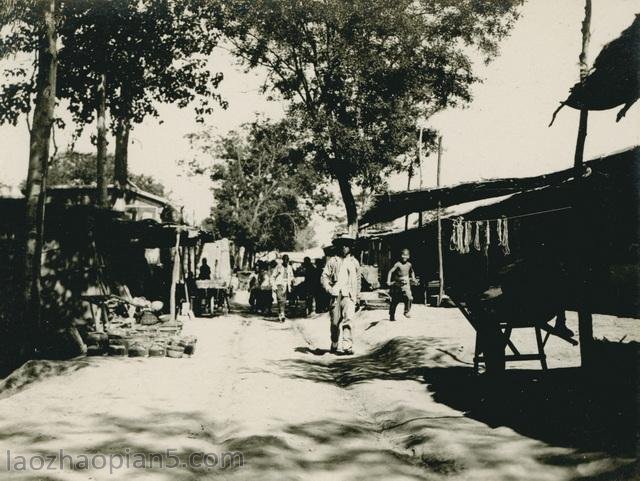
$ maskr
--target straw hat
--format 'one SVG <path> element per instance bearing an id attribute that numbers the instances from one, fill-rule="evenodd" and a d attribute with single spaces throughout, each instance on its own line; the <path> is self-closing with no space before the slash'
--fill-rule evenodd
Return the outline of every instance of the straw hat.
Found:
<path id="1" fill-rule="evenodd" d="M 333 239 L 332 244 L 335 246 L 341 246 L 346 245 L 350 247 L 354 246 L 356 241 L 355 238 L 351 237 L 347 235 L 340 235 Z"/>

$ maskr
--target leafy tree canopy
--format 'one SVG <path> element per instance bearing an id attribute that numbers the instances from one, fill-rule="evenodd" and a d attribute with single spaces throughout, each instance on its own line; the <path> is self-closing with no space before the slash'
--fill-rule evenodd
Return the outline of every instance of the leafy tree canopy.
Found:
<path id="1" fill-rule="evenodd" d="M 61 2 L 58 17 L 58 32 L 60 41 L 57 96 L 69 100 L 69 109 L 79 126 L 93 121 L 97 104 L 97 87 L 100 74 L 105 73 L 107 80 L 107 105 L 113 118 L 140 123 L 147 115 L 158 117 L 157 103 L 175 103 L 182 108 L 197 100 L 196 111 L 198 120 L 211 111 L 215 102 L 227 107 L 215 90 L 222 79 L 222 74 L 214 72 L 209 64 L 209 58 L 220 37 L 221 17 L 216 3 L 206 0 L 112 0 L 106 1 L 75 0 Z M 0 103 L 6 106 L 0 113 L 0 120 L 16 124 L 20 114 L 29 112 L 35 86 L 29 72 L 21 67 L 4 72 L 12 81 L 2 86 L 0 93 Z M 30 21 L 28 12 L 23 15 L 26 20 L 18 24 L 0 42 L 0 53 L 36 52 L 39 23 Z"/>
<path id="2" fill-rule="evenodd" d="M 238 243 L 256 251 L 276 249 L 289 250 L 294 248 L 297 237 L 308 235 L 307 229 L 312 214 L 328 204 L 330 197 L 319 175 L 308 160 L 292 125 L 287 120 L 275 123 L 266 120 L 258 120 L 244 125 L 241 130 L 216 139 L 209 131 L 190 135 L 191 144 L 207 156 L 209 162 L 203 166 L 193 162 L 191 166 L 193 173 L 209 175 L 214 184 L 213 191 L 215 204 L 212 213 L 215 228 L 220 235 L 235 239 Z"/>
<path id="3" fill-rule="evenodd" d="M 249 68 L 261 66 L 268 70 L 268 78 L 264 89 L 274 91 L 290 102 L 290 114 L 310 137 L 309 145 L 316 167 L 338 180 L 350 226 L 357 222 L 357 206 L 351 187 L 354 182 L 363 186 L 376 186 L 390 171 L 406 166 L 405 154 L 416 147 L 416 121 L 447 107 L 466 103 L 471 99 L 470 86 L 479 79 L 473 72 L 469 54 L 474 49 L 482 54 L 487 61 L 496 55 L 499 41 L 508 33 L 517 16 L 516 8 L 522 0 L 311 0 L 229 0 L 224 2 L 225 28 L 237 55 L 241 57 Z M 427 147 L 433 146 L 436 134 L 429 129 L 422 138 Z"/>

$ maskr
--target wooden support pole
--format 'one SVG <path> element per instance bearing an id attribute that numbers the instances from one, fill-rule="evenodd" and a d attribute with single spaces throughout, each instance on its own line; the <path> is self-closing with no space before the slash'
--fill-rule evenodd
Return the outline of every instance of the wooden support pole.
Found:
<path id="1" fill-rule="evenodd" d="M 191 311 L 191 307 L 188 286 L 187 280 L 188 274 L 187 275 L 188 268 L 188 264 L 186 266 L 185 263 L 188 263 L 188 257 L 189 248 L 185 246 L 182 247 L 181 264 L 181 278 L 184 288 L 185 301 L 189 306 L 189 311 Z"/>
<path id="2" fill-rule="evenodd" d="M 575 272 L 577 276 L 577 304 L 579 323 L 579 330 L 581 361 L 583 367 L 588 366 L 592 361 L 593 336 L 592 315 L 587 304 L 588 294 L 588 258 L 589 254 L 585 248 L 585 243 L 588 236 L 585 223 L 588 216 L 584 203 L 583 180 L 582 182 L 584 149 L 587 134 L 588 116 L 588 109 L 581 109 L 574 160 L 575 178 L 575 193 L 574 206 L 576 246 L 579 246 L 575 260 Z M 581 28 L 582 36 L 582 48 L 579 56 L 580 72 L 581 81 L 585 79 L 588 74 L 588 67 L 587 58 L 590 39 L 590 28 L 592 8 L 592 0 L 585 0 L 585 13 Z"/>
<path id="3" fill-rule="evenodd" d="M 176 244 L 174 250 L 174 254 L 172 274 L 170 289 L 170 297 L 169 301 L 170 311 L 170 320 L 175 320 L 176 314 L 176 288 L 180 275 L 180 232 L 178 229 L 176 237 Z"/>
<path id="4" fill-rule="evenodd" d="M 423 127 L 420 127 L 419 133 L 418 146 L 419 175 L 419 188 L 422 189 L 423 187 L 423 131 Z M 423 213 L 420 209 L 418 220 L 419 227 L 422 227 L 423 223 Z"/>
<path id="5" fill-rule="evenodd" d="M 411 181 L 413 173 L 413 166 L 410 166 L 408 172 L 407 190 L 410 190 L 411 185 Z M 409 223 L 409 214 L 406 214 L 405 219 L 405 231 L 409 230 L 408 229 Z"/>
<path id="6" fill-rule="evenodd" d="M 444 296 L 444 277 L 443 260 L 442 237 L 441 210 L 441 205 L 439 201 L 436 213 L 437 217 L 437 241 L 439 276 L 439 291 L 437 303 L 438 307 L 439 307 Z M 437 187 L 440 187 L 441 181 L 442 144 L 442 136 L 440 136 L 438 140 L 437 174 L 436 183 Z"/>

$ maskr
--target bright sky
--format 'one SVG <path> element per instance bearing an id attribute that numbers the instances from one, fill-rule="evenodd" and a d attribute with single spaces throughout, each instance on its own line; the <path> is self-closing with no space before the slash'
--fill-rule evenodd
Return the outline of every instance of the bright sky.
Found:
<path id="1" fill-rule="evenodd" d="M 569 87 L 576 83 L 579 75 L 578 56 L 581 46 L 581 23 L 584 16 L 584 0 L 528 0 L 511 36 L 502 43 L 500 56 L 487 67 L 482 66 L 478 71 L 485 81 L 474 88 L 474 100 L 468 108 L 441 112 L 429 123 L 441 131 L 445 148 L 442 166 L 442 184 L 485 178 L 534 175 L 570 167 L 573 163 L 579 112 L 566 107 L 559 113 L 553 126 L 548 128 L 552 113 L 567 96 Z M 640 105 L 635 105 L 619 123 L 614 122 L 617 110 L 590 112 L 585 154 L 587 159 L 640 143 Z M 631 24 L 636 13 L 640 13 L 640 0 L 593 0 L 589 62 L 593 61 L 603 46 Z M 433 156 L 425 162 L 423 169 L 424 186 L 434 185 L 436 160 Z M 406 188 L 406 177 L 394 183 L 398 188 Z"/>
<path id="2" fill-rule="evenodd" d="M 429 124 L 441 130 L 444 139 L 443 184 L 494 177 L 525 176 L 567 168 L 572 164 L 579 113 L 569 108 L 561 110 L 553 127 L 547 127 L 554 110 L 578 78 L 577 60 L 580 49 L 580 26 L 583 16 L 584 0 L 529 0 L 522 9 L 522 15 L 510 37 L 503 42 L 500 57 L 487 67 L 479 63 L 478 72 L 486 81 L 474 88 L 474 101 L 466 108 L 439 113 Z M 173 194 L 173 198 L 199 217 L 207 216 L 212 199 L 206 182 L 188 178 L 178 172 L 176 161 L 192 156 L 185 134 L 199 130 L 192 111 L 164 105 L 160 110 L 163 125 L 151 118 L 132 132 L 133 145 L 129 148 L 131 171 L 153 175 L 164 183 Z M 229 103 L 228 111 L 217 110 L 207 122 L 221 134 L 253 119 L 257 112 L 275 118 L 282 116 L 283 106 L 280 102 L 270 102 L 258 92 L 262 77 L 255 73 L 245 73 L 226 52 L 220 51 L 212 64 L 226 75 L 220 90 Z M 590 113 L 586 159 L 640 143 L 640 105 L 635 105 L 620 123 L 615 122 L 616 110 Z M 640 13 L 640 0 L 593 0 L 592 34 L 590 57 L 591 63 L 603 45 L 615 37 L 632 22 L 634 14 Z M 18 127 L 0 126 L 0 182 L 16 186 L 26 175 L 28 154 L 28 134 L 24 120 Z M 425 187 L 435 184 L 435 155 L 425 162 L 423 179 Z M 406 177 L 400 176 L 390 182 L 394 189 L 406 188 Z M 92 151 L 87 134 L 76 146 L 77 150 Z M 57 133 L 59 148 L 67 143 L 72 132 Z"/>

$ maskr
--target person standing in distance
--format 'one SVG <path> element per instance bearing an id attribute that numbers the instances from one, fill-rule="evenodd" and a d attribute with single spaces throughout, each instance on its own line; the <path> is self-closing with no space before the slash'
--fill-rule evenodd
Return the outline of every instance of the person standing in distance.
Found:
<path id="1" fill-rule="evenodd" d="M 389 272 L 387 278 L 387 284 L 390 288 L 390 295 L 391 299 L 389 315 L 390 315 L 390 321 L 395 321 L 395 314 L 397 307 L 400 302 L 404 302 L 404 313 L 405 317 L 409 318 L 413 299 L 411 289 L 411 285 L 417 282 L 413 268 L 410 260 L 410 251 L 406 248 L 402 250 L 400 260 L 396 262 Z"/>
<path id="2" fill-rule="evenodd" d="M 280 322 L 285 322 L 286 317 L 285 313 L 288 297 L 293 285 L 294 277 L 294 273 L 292 267 L 289 262 L 289 258 L 286 254 L 282 256 L 281 263 L 278 264 L 274 270 L 272 278 L 273 279 L 272 283 L 275 288 L 277 301 L 279 310 L 278 317 Z"/>

